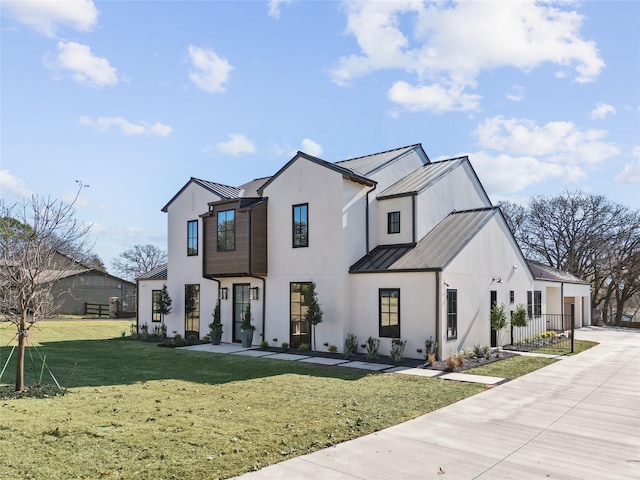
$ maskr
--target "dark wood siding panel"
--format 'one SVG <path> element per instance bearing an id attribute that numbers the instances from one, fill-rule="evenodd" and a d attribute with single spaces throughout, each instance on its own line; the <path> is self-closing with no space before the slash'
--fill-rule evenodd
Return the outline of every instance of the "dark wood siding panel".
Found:
<path id="1" fill-rule="evenodd" d="M 252 211 L 252 266 L 253 274 L 258 275 L 267 275 L 267 207 L 266 203 L 256 208 Z"/>

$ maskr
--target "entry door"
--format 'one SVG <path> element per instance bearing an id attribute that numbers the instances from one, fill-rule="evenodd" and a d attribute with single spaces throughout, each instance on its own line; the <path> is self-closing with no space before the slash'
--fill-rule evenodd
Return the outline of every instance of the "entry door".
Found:
<path id="1" fill-rule="evenodd" d="M 249 297 L 249 284 L 233 284 L 233 342 L 240 342 L 241 340 L 240 334 L 242 321 L 242 316 L 250 302 Z"/>
<path id="2" fill-rule="evenodd" d="M 491 291 L 490 292 L 490 310 L 489 314 L 491 314 L 491 310 L 492 310 L 494 306 L 497 306 L 497 291 L 493 290 Z M 490 325 L 490 329 L 491 337 L 490 336 L 491 347 L 496 347 L 497 345 L 497 332 L 491 328 L 491 324 L 489 321 Z"/>

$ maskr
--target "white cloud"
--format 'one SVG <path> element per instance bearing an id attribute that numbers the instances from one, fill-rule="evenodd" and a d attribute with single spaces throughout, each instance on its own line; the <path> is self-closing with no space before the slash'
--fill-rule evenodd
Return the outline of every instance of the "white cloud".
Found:
<path id="1" fill-rule="evenodd" d="M 634 183 L 640 183 L 640 161 L 638 162 L 626 164 L 622 172 L 617 175 L 614 179 L 615 182 L 619 184 Z"/>
<path id="2" fill-rule="evenodd" d="M 188 48 L 190 61 L 195 70 L 189 71 L 189 77 L 198 88 L 210 93 L 224 93 L 226 88 L 225 85 L 229 79 L 230 73 L 234 68 L 227 60 L 218 56 L 213 50 L 200 48 L 190 45 Z"/>
<path id="3" fill-rule="evenodd" d="M 532 157 L 524 156 L 519 157 L 502 154 L 495 156 L 483 151 L 469 154 L 470 160 L 482 184 L 490 196 L 494 194 L 501 195 L 518 192 L 533 184 L 542 182 L 550 178 L 564 176 L 568 173 L 565 167 L 552 163 L 546 163 Z M 571 176 L 575 178 L 580 178 L 575 170 Z"/>
<path id="4" fill-rule="evenodd" d="M 505 97 L 509 100 L 515 102 L 519 102 L 523 100 L 524 98 L 524 89 L 522 86 L 518 85 L 514 85 L 505 93 Z"/>
<path id="5" fill-rule="evenodd" d="M 5 194 L 9 194 L 20 197 L 29 197 L 34 193 L 26 187 L 25 182 L 21 179 L 14 176 L 9 170 L 4 169 L 0 171 L 0 190 Z"/>
<path id="6" fill-rule="evenodd" d="M 595 120 L 599 119 L 603 119 L 610 114 L 615 114 L 617 109 L 611 105 L 603 103 L 598 103 L 595 108 L 591 113 L 591 119 Z"/>
<path id="7" fill-rule="evenodd" d="M 253 153 L 257 150 L 250 140 L 243 134 L 234 133 L 229 135 L 229 141 L 225 142 L 220 142 L 216 144 L 217 150 L 221 153 L 231 155 L 248 154 Z"/>
<path id="8" fill-rule="evenodd" d="M 525 119 L 506 119 L 500 115 L 492 118 L 488 118 L 480 123 L 476 131 L 481 146 L 513 155 L 542 156 L 548 161 L 565 162 L 572 164 L 593 164 L 601 162 L 619 154 L 619 150 L 614 144 L 603 141 L 608 132 L 604 130 L 589 129 L 581 130 L 571 122 L 550 122 L 540 127 L 534 121 Z"/>
<path id="9" fill-rule="evenodd" d="M 43 34 L 50 37 L 54 37 L 58 29 L 64 26 L 70 27 L 78 31 L 86 32 L 91 30 L 95 27 L 99 13 L 92 0 L 76 0 L 54 1 L 32 0 L 4 0 L 1 7 L 9 16 Z"/>
<path id="10" fill-rule="evenodd" d="M 474 97 L 466 91 L 476 87 L 476 80 L 482 71 L 508 67 L 529 71 L 545 63 L 552 63 L 564 69 L 574 68 L 576 82 L 593 81 L 604 67 L 594 42 L 583 39 L 579 34 L 584 18 L 566 2 L 540 2 L 530 0 L 515 2 L 366 2 L 354 1 L 346 3 L 347 19 L 346 33 L 355 35 L 361 53 L 340 58 L 331 75 L 334 82 L 341 85 L 348 85 L 355 79 L 381 69 L 399 69 L 416 76 L 415 86 L 409 88 L 407 82 L 402 82 L 405 93 L 442 97 L 447 92 L 456 94 L 453 101 L 427 101 L 413 100 L 405 103 L 413 108 L 434 106 L 451 105 L 453 109 L 460 109 L 461 102 L 454 99 Z M 477 102 L 480 98 L 473 98 L 461 103 Z"/>
<path id="11" fill-rule="evenodd" d="M 292 0 L 270 0 L 268 3 L 268 15 L 276 19 L 280 19 L 280 10 L 281 6 L 286 4 L 290 4 Z"/>
<path id="12" fill-rule="evenodd" d="M 69 70 L 72 77 L 76 82 L 97 88 L 105 86 L 117 84 L 119 80 L 115 68 L 110 65 L 107 59 L 93 55 L 91 51 L 90 47 L 74 42 L 65 42 L 61 41 L 57 43 L 58 49 L 57 61 L 46 65 L 51 68 Z"/>
<path id="13" fill-rule="evenodd" d="M 306 138 L 302 140 L 301 145 L 302 151 L 314 157 L 318 157 L 322 154 L 323 150 L 322 146 L 310 139 Z"/>
<path id="14" fill-rule="evenodd" d="M 438 112 L 449 111 L 461 111 L 478 110 L 481 97 L 478 95 L 466 93 L 459 87 L 454 86 L 449 88 L 436 84 L 429 86 L 426 85 L 414 87 L 403 81 L 397 81 L 388 92 L 388 96 L 390 100 L 412 111 L 427 110 Z"/>
<path id="15" fill-rule="evenodd" d="M 160 136 L 164 137 L 169 135 L 173 129 L 171 126 L 162 124 L 158 122 L 151 124 L 147 122 L 143 122 L 133 123 L 122 117 L 99 117 L 94 120 L 86 116 L 82 116 L 79 120 L 82 125 L 92 127 L 101 132 L 107 132 L 112 126 L 119 127 L 122 133 L 127 136 L 134 135 L 147 135 Z"/>

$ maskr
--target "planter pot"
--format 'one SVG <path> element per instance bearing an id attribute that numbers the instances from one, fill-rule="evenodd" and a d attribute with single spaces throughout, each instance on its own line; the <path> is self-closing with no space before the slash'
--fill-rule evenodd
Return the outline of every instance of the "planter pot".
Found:
<path id="1" fill-rule="evenodd" d="M 248 348 L 252 346 L 254 330 L 252 329 L 248 329 L 246 330 L 241 330 L 240 334 L 242 345 L 244 348 Z"/>
<path id="2" fill-rule="evenodd" d="M 221 342 L 221 340 L 223 332 L 221 328 L 217 329 L 211 330 L 211 343 L 214 345 L 219 345 Z"/>

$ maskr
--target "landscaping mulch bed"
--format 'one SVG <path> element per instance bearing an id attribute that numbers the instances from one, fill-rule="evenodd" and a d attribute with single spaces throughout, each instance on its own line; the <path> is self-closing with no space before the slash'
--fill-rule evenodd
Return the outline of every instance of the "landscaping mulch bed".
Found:
<path id="1" fill-rule="evenodd" d="M 509 351 L 500 350 L 490 354 L 489 358 L 465 358 L 465 362 L 463 366 L 458 367 L 452 370 L 458 372 L 497 361 L 517 355 Z M 268 347 L 266 348 L 260 348 L 260 350 L 278 353 L 286 353 L 338 359 L 345 359 L 342 353 L 332 353 L 324 351 L 301 350 L 292 348 L 286 349 L 275 347 Z M 431 366 L 427 365 L 425 359 L 419 359 L 403 358 L 398 366 L 429 369 L 445 371 L 449 371 L 446 360 L 437 361 Z M 368 359 L 365 353 L 356 353 L 349 357 L 349 361 L 357 361 L 380 364 L 395 365 L 393 360 L 390 356 L 379 355 L 374 359 Z"/>

